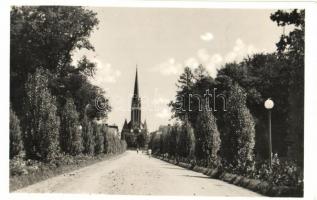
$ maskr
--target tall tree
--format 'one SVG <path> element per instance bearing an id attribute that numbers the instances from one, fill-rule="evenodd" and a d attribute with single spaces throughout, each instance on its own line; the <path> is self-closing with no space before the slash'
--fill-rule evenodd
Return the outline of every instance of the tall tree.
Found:
<path id="1" fill-rule="evenodd" d="M 204 108 L 198 115 L 197 120 L 194 131 L 195 135 L 195 154 L 197 159 L 200 160 L 205 160 L 207 165 L 211 167 L 218 167 L 220 163 L 219 153 L 221 141 L 220 138 L 220 134 L 217 127 L 216 120 L 212 112 L 207 110 L 206 108 L 206 104 L 204 104 Z"/>
<path id="2" fill-rule="evenodd" d="M 20 121 L 11 108 L 10 106 L 10 159 L 17 155 L 21 152 L 23 148 L 22 137 L 22 133 L 20 127 Z"/>
<path id="3" fill-rule="evenodd" d="M 83 153 L 85 154 L 92 155 L 94 154 L 95 142 L 93 131 L 92 122 L 88 120 L 88 118 L 85 114 L 83 121 L 82 139 L 83 145 Z"/>
<path id="4" fill-rule="evenodd" d="M 60 121 L 57 115 L 57 111 L 56 102 L 55 98 L 51 95 L 48 89 L 48 82 L 49 78 L 46 71 L 42 69 L 37 69 L 35 73 L 29 76 L 26 86 L 27 96 L 27 100 L 25 106 L 26 113 L 24 118 L 26 126 L 25 130 L 24 141 L 26 153 L 28 158 L 38 159 L 44 161 L 49 161 L 55 158 L 59 152 L 59 144 L 58 140 L 59 134 L 59 127 Z"/>
<path id="5" fill-rule="evenodd" d="M 289 115 L 288 120 L 289 126 L 287 139 L 290 146 L 288 153 L 289 157 L 294 158 L 298 161 L 299 165 L 303 166 L 303 161 L 304 153 L 303 155 L 304 121 L 304 73 L 305 35 L 305 11 L 295 9 L 291 11 L 285 11 L 279 10 L 271 15 L 271 19 L 276 22 L 278 26 L 284 27 L 291 25 L 295 27 L 288 35 L 283 34 L 277 44 L 280 59 L 287 64 L 288 81 L 289 98 L 288 96 L 289 104 Z"/>
<path id="6" fill-rule="evenodd" d="M 224 116 L 227 128 L 227 132 L 225 132 L 222 141 L 222 157 L 224 162 L 226 166 L 231 165 L 236 169 L 243 173 L 247 173 L 253 170 L 254 164 L 254 156 L 255 134 L 254 123 L 253 118 L 249 110 L 246 105 L 246 92 L 235 82 L 231 87 L 229 95 L 228 104 L 228 110 Z"/>
<path id="7" fill-rule="evenodd" d="M 64 105 L 61 117 L 60 130 L 60 146 L 62 151 L 69 154 L 74 155 L 80 154 L 82 151 L 82 140 L 81 131 L 79 128 L 78 114 L 76 110 L 76 108 L 72 99 L 68 98 L 65 105 Z"/>
<path id="8" fill-rule="evenodd" d="M 58 76 L 51 77 L 50 81 L 54 81 L 55 77 L 65 77 L 68 73 L 79 70 L 85 72 L 89 69 L 93 69 L 92 65 L 87 65 L 79 64 L 80 67 L 71 66 L 72 60 L 72 51 L 75 49 L 83 49 L 94 50 L 93 46 L 89 42 L 88 38 L 94 27 L 99 23 L 96 17 L 96 13 L 81 7 L 53 6 L 23 6 L 19 7 L 13 6 L 10 15 L 11 15 L 10 44 L 10 88 L 11 94 L 10 98 L 14 109 L 18 111 L 18 116 L 23 116 L 23 110 L 20 109 L 23 102 L 22 100 L 26 97 L 26 92 L 24 86 L 27 80 L 28 74 L 34 73 L 37 68 L 44 68 Z M 63 87 L 63 82 L 61 84 L 56 87 Z"/>
<path id="9" fill-rule="evenodd" d="M 104 135 L 102 131 L 102 126 L 99 124 L 95 122 L 93 122 L 92 127 L 93 127 L 93 131 L 95 147 L 94 146 L 95 155 L 97 155 L 103 152 L 104 150 Z"/>
<path id="10" fill-rule="evenodd" d="M 194 131 L 188 120 L 185 119 L 180 129 L 179 137 L 177 145 L 177 150 L 179 155 L 183 157 L 189 157 L 193 158 L 194 156 L 195 144 L 195 140 Z"/>
<path id="11" fill-rule="evenodd" d="M 175 100 L 170 102 L 169 105 L 171 108 L 173 114 L 172 118 L 177 118 L 183 120 L 185 119 L 185 116 L 188 116 L 191 121 L 192 117 L 189 112 L 189 105 L 188 96 L 193 93 L 192 92 L 192 88 L 194 84 L 194 76 L 192 71 L 189 67 L 185 67 L 184 71 L 180 76 L 178 80 L 176 85 L 178 89 L 176 93 Z"/>

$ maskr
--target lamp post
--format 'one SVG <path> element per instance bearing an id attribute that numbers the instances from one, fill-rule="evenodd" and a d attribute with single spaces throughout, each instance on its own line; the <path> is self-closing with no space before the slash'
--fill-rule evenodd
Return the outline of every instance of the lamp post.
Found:
<path id="1" fill-rule="evenodd" d="M 274 106 L 274 103 L 269 97 L 264 103 L 265 108 L 268 110 L 268 120 L 269 136 L 269 160 L 270 170 L 272 167 L 272 145 L 271 128 L 271 110 Z"/>

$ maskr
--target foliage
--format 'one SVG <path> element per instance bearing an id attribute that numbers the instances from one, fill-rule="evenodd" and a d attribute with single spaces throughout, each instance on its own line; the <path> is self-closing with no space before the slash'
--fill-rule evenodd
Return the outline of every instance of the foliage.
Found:
<path id="1" fill-rule="evenodd" d="M 95 122 L 92 123 L 93 131 L 93 135 L 95 140 L 94 143 L 95 144 L 94 151 L 95 155 L 97 155 L 103 152 L 104 150 L 104 137 L 103 133 L 101 129 L 102 128 L 100 124 L 98 124 Z"/>
<path id="2" fill-rule="evenodd" d="M 305 11 L 295 9 L 291 11 L 285 11 L 279 10 L 271 15 L 271 19 L 276 22 L 278 26 L 284 27 L 288 25 L 295 26 L 294 30 L 290 31 L 287 35 L 283 34 L 280 38 L 280 40 L 277 44 L 280 60 L 286 63 L 287 68 L 286 73 L 287 79 L 287 89 L 289 94 L 288 99 L 289 103 L 288 107 L 290 108 L 287 119 L 289 126 L 287 130 L 287 141 L 290 145 L 288 156 L 294 156 L 301 168 L 303 167 L 303 161 L 304 153 L 303 155 L 304 123 L 304 65 L 305 43 Z"/>
<path id="3" fill-rule="evenodd" d="M 22 133 L 20 127 L 20 121 L 13 110 L 12 110 L 10 106 L 10 159 L 20 154 L 20 153 L 23 149 L 22 137 Z"/>
<path id="4" fill-rule="evenodd" d="M 60 146 L 62 151 L 69 154 L 74 155 L 76 155 L 82 152 L 82 140 L 81 131 L 79 128 L 79 123 L 78 119 L 79 117 L 75 106 L 73 101 L 71 98 L 67 99 L 65 104 L 62 110 L 61 118 L 60 131 Z"/>
<path id="5" fill-rule="evenodd" d="M 160 153 L 161 149 L 161 143 L 160 145 L 161 138 L 161 134 L 156 133 L 158 132 L 153 132 L 150 134 L 150 138 L 148 146 L 149 149 L 152 149 L 153 154 L 157 154 Z"/>
<path id="6" fill-rule="evenodd" d="M 29 76 L 26 86 L 27 95 L 25 109 L 26 110 L 25 117 L 25 124 L 26 126 L 24 138 L 24 143 L 27 157 L 30 158 L 37 159 L 45 161 L 49 161 L 55 158 L 59 152 L 59 145 L 58 141 L 59 133 L 59 128 L 60 122 L 59 118 L 56 114 L 57 110 L 55 98 L 51 95 L 47 87 L 49 78 L 46 71 L 42 69 L 37 69 L 35 74 Z"/>
<path id="7" fill-rule="evenodd" d="M 104 152 L 110 154 L 108 153 L 112 154 L 121 153 L 125 151 L 127 147 L 127 144 L 125 140 L 122 140 L 116 135 L 108 129 L 103 128 L 102 131 L 103 131 L 104 139 Z"/>
<path id="8" fill-rule="evenodd" d="M 50 79 L 50 89 L 55 96 L 64 95 L 65 91 L 72 89 L 66 87 L 70 77 L 69 74 L 82 74 L 86 75 L 88 71 L 94 72 L 95 67 L 90 64 L 85 64 L 79 63 L 77 67 L 72 65 L 72 51 L 76 49 L 81 49 L 94 50 L 88 39 L 94 27 L 99 23 L 95 13 L 82 7 L 58 6 L 20 6 L 22 7 L 13 6 L 10 13 L 11 17 L 10 42 L 10 80 L 11 100 L 13 108 L 19 111 L 18 116 L 23 115 L 22 104 L 26 95 L 26 91 L 24 85 L 27 81 L 28 73 L 32 74 L 39 68 L 44 68 L 49 72 L 56 75 Z M 83 58 L 83 63 L 89 63 L 88 60 Z"/>
<path id="9" fill-rule="evenodd" d="M 83 120 L 82 140 L 83 144 L 83 153 L 85 154 L 92 155 L 94 154 L 95 142 L 92 125 L 92 122 L 89 121 L 86 115 L 85 116 Z"/>
<path id="10" fill-rule="evenodd" d="M 136 141 L 137 147 L 139 147 L 144 148 L 148 142 L 148 138 L 147 131 L 143 131 L 136 136 Z"/>
<path id="11" fill-rule="evenodd" d="M 99 22 L 94 12 L 82 7 L 44 6 L 15 6 L 11 8 L 10 57 L 10 85 L 12 108 L 17 111 L 17 115 L 21 120 L 21 125 L 22 131 L 27 133 L 23 138 L 26 148 L 26 157 L 33 159 L 44 159 L 46 152 L 39 156 L 40 149 L 44 142 L 34 133 L 39 127 L 44 128 L 41 123 L 30 124 L 33 116 L 53 118 L 58 115 L 61 119 L 61 124 L 58 123 L 58 119 L 51 121 L 52 130 L 57 127 L 61 130 L 60 137 L 60 144 L 62 151 L 75 155 L 82 152 L 81 144 L 82 137 L 88 136 L 90 131 L 85 130 L 90 126 L 91 121 L 95 119 L 106 118 L 111 109 L 109 101 L 105 96 L 105 91 L 89 82 L 89 78 L 93 77 L 95 72 L 96 64 L 88 60 L 85 56 L 80 59 L 77 64 L 73 62 L 72 57 L 73 51 L 83 49 L 90 50 L 94 50 L 88 39 L 91 33 Z M 36 105 L 42 99 L 47 102 L 48 116 L 40 116 L 41 109 L 35 109 Z M 95 98 L 103 96 L 105 100 L 105 105 L 103 110 L 98 110 L 95 105 Z M 46 77 L 37 82 L 38 86 L 31 87 L 32 83 L 29 81 L 29 77 L 38 76 L 39 72 Z M 96 138 L 85 137 L 86 147 L 84 151 L 90 154 L 92 141 Z M 78 129 L 79 121 L 85 121 L 90 125 L 84 126 L 85 132 L 83 133 Z M 59 145 L 55 145 L 53 149 L 47 151 L 58 153 L 60 150 L 55 150 Z M 52 144 L 55 136 L 49 139 Z M 33 93 L 29 91 L 32 87 Z M 29 112 L 29 116 L 24 114 Z M 42 88 L 45 92 L 41 93 Z M 50 102 L 50 98 L 54 99 Z M 52 113 L 49 109 L 53 109 Z M 49 97 L 44 95 L 49 94 Z"/>
<path id="12" fill-rule="evenodd" d="M 211 88 L 215 84 L 213 79 L 201 64 L 196 70 L 192 70 L 188 67 L 184 67 L 184 72 L 180 76 L 176 85 L 178 89 L 176 93 L 175 100 L 170 102 L 169 105 L 173 114 L 172 118 L 176 118 L 182 121 L 188 120 L 193 127 L 196 122 L 197 118 L 202 106 L 202 99 L 205 99 L 204 95 L 207 89 Z"/>
<path id="13" fill-rule="evenodd" d="M 221 140 L 220 139 L 220 134 L 217 127 L 216 120 L 212 113 L 204 108 L 201 112 L 200 111 L 197 118 L 197 122 L 194 129 L 196 145 L 195 143 L 195 154 L 197 159 L 200 160 L 204 160 L 207 162 L 208 166 L 215 167 L 219 166 L 220 162 L 219 164 L 220 159 L 218 153 L 219 153 Z"/>
<path id="14" fill-rule="evenodd" d="M 179 156 L 184 157 L 189 157 L 193 158 L 194 156 L 195 146 L 195 142 L 194 129 L 193 129 L 188 121 L 185 121 L 182 126 L 178 137 L 179 137 L 177 145 L 177 151 Z"/>
<path id="15" fill-rule="evenodd" d="M 246 106 L 246 94 L 244 90 L 236 83 L 231 86 L 231 89 L 229 94 L 228 105 L 228 110 L 224 116 L 225 120 L 225 126 L 227 127 L 227 131 L 223 133 L 222 148 L 222 154 L 225 165 L 232 165 L 236 169 L 242 173 L 246 174 L 253 170 L 254 160 L 255 131 L 253 118 L 249 110 Z"/>
<path id="16" fill-rule="evenodd" d="M 268 162 L 260 162 L 257 164 L 255 172 L 250 177 L 254 178 L 268 181 L 274 185 L 283 186 L 290 186 L 294 187 L 303 188 L 303 170 L 299 168 L 296 162 L 289 160 L 280 160 L 280 159 L 276 153 L 273 157 L 272 164 L 272 170 L 270 170 Z"/>

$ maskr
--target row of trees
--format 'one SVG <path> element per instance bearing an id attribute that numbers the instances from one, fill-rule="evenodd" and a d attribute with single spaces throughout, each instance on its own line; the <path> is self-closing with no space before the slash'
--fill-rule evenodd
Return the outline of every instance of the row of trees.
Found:
<path id="1" fill-rule="evenodd" d="M 162 127 L 161 126 L 158 132 L 154 132 L 151 136 L 149 145 L 155 153 L 166 154 L 166 152 L 169 156 L 187 158 L 191 160 L 195 160 L 201 165 L 216 168 L 222 165 L 225 166 L 230 166 L 242 171 L 251 170 L 254 166 L 254 160 L 255 158 L 253 150 L 255 142 L 255 137 L 254 120 L 249 110 L 246 106 L 246 93 L 243 88 L 236 84 L 230 86 L 230 96 L 228 100 L 228 110 L 223 117 L 223 126 L 227 130 L 219 130 L 218 121 L 213 113 L 204 108 L 199 112 L 194 126 L 193 127 L 187 117 L 179 123 L 177 123 L 172 126 Z"/>
<path id="2" fill-rule="evenodd" d="M 25 154 L 25 158 L 43 161 L 50 161 L 62 154 L 77 155 L 83 153 L 91 155 L 120 152 L 125 149 L 125 144 L 96 121 L 107 118 L 107 114 L 112 110 L 103 90 L 99 87 L 90 83 L 89 79 L 94 75 L 96 67 L 95 63 L 91 62 L 84 56 L 75 64 L 72 59 L 74 51 L 83 49 L 94 50 L 88 39 L 91 33 L 99 22 L 94 12 L 81 7 L 47 6 L 23 6 L 21 7 L 12 7 L 11 11 L 10 48 L 10 158 L 16 156 L 23 150 Z M 98 110 L 95 106 L 95 98 L 101 96 L 105 98 L 104 109 Z"/>
<path id="3" fill-rule="evenodd" d="M 178 89 L 175 100 L 170 103 L 174 118 L 182 125 L 174 125 L 164 132 L 160 130 L 152 135 L 150 143 L 157 152 L 176 156 L 189 157 L 194 156 L 195 160 L 205 162 L 205 165 L 214 166 L 230 167 L 245 173 L 253 169 L 256 160 L 260 162 L 268 158 L 267 112 L 262 103 L 269 97 L 273 99 L 276 105 L 272 112 L 273 152 L 283 157 L 296 161 L 297 165 L 301 168 L 303 164 L 303 150 L 304 80 L 304 10 L 283 11 L 279 10 L 271 15 L 271 19 L 280 26 L 293 25 L 295 29 L 286 35 L 282 35 L 277 45 L 277 53 L 257 54 L 249 56 L 239 63 L 227 63 L 219 70 L 216 78 L 210 77 L 204 66 L 199 66 L 195 71 L 187 67 L 179 78 L 177 85 Z M 213 91 L 215 87 L 226 99 L 226 109 L 222 109 L 224 100 L 216 98 L 216 111 L 211 102 L 207 101 L 204 96 L 206 90 Z M 183 138 L 187 133 L 184 128 L 179 127 L 190 127 L 194 137 Z M 193 153 L 180 154 L 182 148 L 194 149 Z M 201 98 L 188 98 L 189 94 L 195 94 Z M 213 109 L 212 113 L 206 110 L 206 106 Z M 180 100 L 184 109 L 180 109 Z M 181 146 L 180 144 L 187 144 L 186 148 Z M 172 149 L 167 148 L 168 143 Z M 202 105 L 203 109 L 198 108 Z"/>

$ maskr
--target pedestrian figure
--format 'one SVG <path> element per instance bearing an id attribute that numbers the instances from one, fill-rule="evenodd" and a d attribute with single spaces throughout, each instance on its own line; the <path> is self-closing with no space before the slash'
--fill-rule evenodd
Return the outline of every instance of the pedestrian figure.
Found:
<path id="1" fill-rule="evenodd" d="M 149 159 L 151 157 L 151 153 L 152 153 L 151 149 L 148 149 L 148 151 Z"/>
<path id="2" fill-rule="evenodd" d="M 137 155 L 139 151 L 139 150 L 137 147 Z"/>

